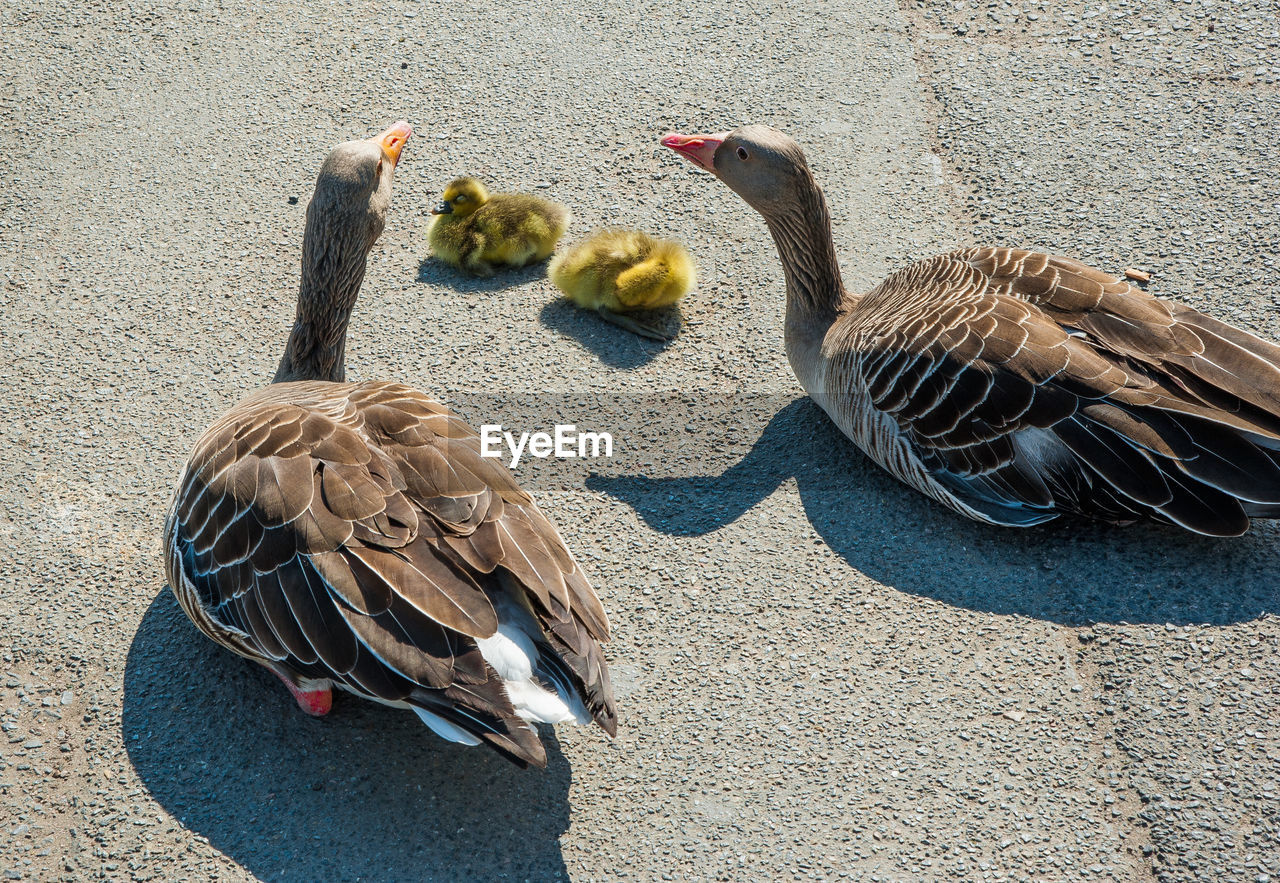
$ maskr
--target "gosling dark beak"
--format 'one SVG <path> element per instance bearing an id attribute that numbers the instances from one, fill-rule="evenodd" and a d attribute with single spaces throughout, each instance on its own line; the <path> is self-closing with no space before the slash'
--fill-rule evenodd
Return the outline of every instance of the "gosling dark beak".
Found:
<path id="1" fill-rule="evenodd" d="M 661 144 L 673 150 L 704 170 L 715 173 L 714 156 L 717 149 L 728 136 L 728 132 L 706 135 L 685 135 L 672 132 L 661 139 Z"/>
<path id="2" fill-rule="evenodd" d="M 453 213 L 453 207 L 448 201 L 442 201 L 430 211 L 433 215 L 448 214 Z"/>

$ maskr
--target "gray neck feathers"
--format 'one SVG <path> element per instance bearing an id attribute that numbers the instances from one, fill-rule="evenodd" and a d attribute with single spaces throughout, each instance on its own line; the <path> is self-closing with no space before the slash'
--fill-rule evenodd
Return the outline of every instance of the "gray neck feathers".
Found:
<path id="1" fill-rule="evenodd" d="M 806 168 L 798 171 L 804 177 L 795 200 L 773 206 L 763 214 L 775 242 L 785 273 L 789 311 L 796 311 L 800 319 L 828 323 L 833 320 L 844 296 L 844 290 L 832 238 L 830 212 L 821 190 Z"/>
<path id="2" fill-rule="evenodd" d="M 362 242 L 358 225 L 337 221 L 326 213 L 325 217 L 309 209 L 303 251 L 301 280 L 295 322 L 273 382 L 312 380 L 340 382 L 345 379 L 345 348 L 348 323 L 366 271 L 369 244 Z"/>

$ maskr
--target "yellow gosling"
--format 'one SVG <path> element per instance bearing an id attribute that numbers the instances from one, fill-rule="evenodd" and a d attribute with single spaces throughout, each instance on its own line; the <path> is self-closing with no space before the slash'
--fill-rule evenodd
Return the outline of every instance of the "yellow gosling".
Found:
<path id="1" fill-rule="evenodd" d="M 696 282 L 696 270 L 689 252 L 679 243 L 631 230 L 605 230 L 597 233 L 553 259 L 549 269 L 550 278 L 566 297 L 583 308 L 595 310 L 606 320 L 642 336 L 665 341 L 671 337 L 654 326 L 621 314 L 635 310 L 660 308 L 674 304 L 687 294 Z"/>
<path id="2" fill-rule="evenodd" d="M 483 184 L 471 177 L 459 177 L 449 183 L 442 195 L 442 201 L 432 211 L 433 217 L 428 229 L 428 241 L 436 258 L 476 276 L 489 277 L 499 267 L 521 267 L 544 260 L 551 255 L 568 222 L 570 212 L 562 205 L 526 194 L 489 194 Z"/>

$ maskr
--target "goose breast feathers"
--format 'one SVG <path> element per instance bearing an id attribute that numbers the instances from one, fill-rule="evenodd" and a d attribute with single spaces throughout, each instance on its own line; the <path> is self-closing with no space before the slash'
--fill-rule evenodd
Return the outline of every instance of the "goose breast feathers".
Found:
<path id="1" fill-rule="evenodd" d="M 499 460 L 482 457 L 478 434 L 439 403 L 408 386 L 394 383 L 277 383 L 243 401 L 201 436 L 179 485 L 165 535 L 169 578 L 185 611 L 210 638 L 289 677 L 331 682 L 369 698 L 429 712 L 522 762 L 545 763 L 545 752 L 480 648 L 512 614 L 536 624 L 531 638 L 551 665 L 547 679 L 567 681 L 591 715 L 610 733 L 616 728 L 613 699 L 599 643 L 608 639 L 607 615 L 559 535 Z"/>

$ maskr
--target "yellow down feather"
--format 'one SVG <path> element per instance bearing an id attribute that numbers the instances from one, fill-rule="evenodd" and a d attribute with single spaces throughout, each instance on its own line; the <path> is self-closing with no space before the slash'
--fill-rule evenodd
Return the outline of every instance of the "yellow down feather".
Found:
<path id="1" fill-rule="evenodd" d="M 696 283 L 696 271 L 692 258 L 683 246 L 674 241 L 656 238 L 640 231 L 608 230 L 599 232 L 553 259 L 549 267 L 550 278 L 566 297 L 584 308 L 619 312 L 662 307 L 678 302 Z"/>
<path id="2" fill-rule="evenodd" d="M 440 260 L 478 276 L 491 276 L 495 268 L 503 266 L 520 267 L 543 260 L 550 256 L 568 222 L 569 211 L 560 204 L 529 195 L 515 193 L 490 195 L 484 186 L 474 178 L 462 177 L 448 183 L 428 228 L 428 241 L 435 256 Z"/>

